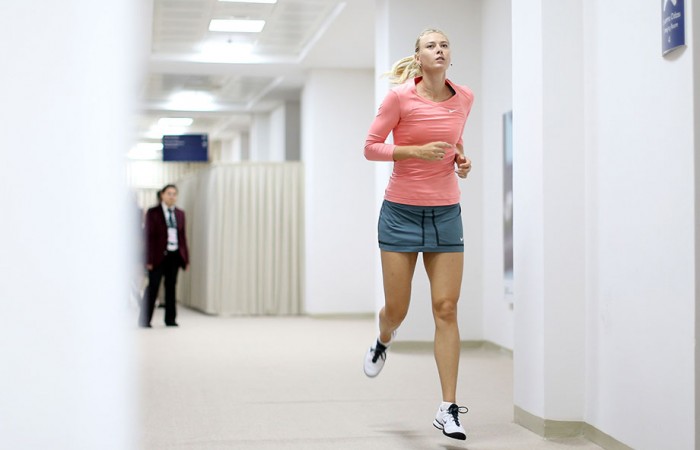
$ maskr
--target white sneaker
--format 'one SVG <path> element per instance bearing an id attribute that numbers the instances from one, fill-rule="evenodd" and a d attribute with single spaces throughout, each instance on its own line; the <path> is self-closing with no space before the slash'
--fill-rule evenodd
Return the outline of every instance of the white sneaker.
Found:
<path id="1" fill-rule="evenodd" d="M 380 342 L 378 337 L 373 346 L 370 347 L 366 354 L 364 361 L 364 372 L 367 376 L 372 378 L 377 376 L 381 371 L 385 363 L 386 357 L 386 352 L 393 341 L 396 331 L 393 331 L 391 340 L 385 345 Z"/>
<path id="2" fill-rule="evenodd" d="M 464 406 L 459 406 L 453 403 L 444 409 L 442 405 L 438 409 L 433 425 L 437 428 L 443 431 L 443 434 L 451 438 L 462 440 L 466 440 L 466 433 L 460 422 L 458 415 L 468 413 L 468 408 Z"/>

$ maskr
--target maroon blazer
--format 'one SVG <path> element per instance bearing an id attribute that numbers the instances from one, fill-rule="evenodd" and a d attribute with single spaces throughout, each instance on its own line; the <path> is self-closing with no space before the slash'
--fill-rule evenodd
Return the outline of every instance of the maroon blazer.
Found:
<path id="1" fill-rule="evenodd" d="M 167 224 L 164 211 L 160 203 L 158 205 L 148 209 L 145 217 L 144 226 L 146 250 L 146 265 L 150 264 L 155 268 L 161 264 L 167 252 Z M 189 256 L 185 229 L 185 215 L 184 211 L 175 207 L 174 211 L 177 228 L 178 244 L 178 250 L 181 257 L 183 269 L 187 267 L 189 263 Z"/>

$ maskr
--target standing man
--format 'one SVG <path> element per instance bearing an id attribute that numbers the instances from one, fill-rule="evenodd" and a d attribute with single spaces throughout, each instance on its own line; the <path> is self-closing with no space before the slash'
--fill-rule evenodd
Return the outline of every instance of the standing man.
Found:
<path id="1" fill-rule="evenodd" d="M 175 207 L 178 192 L 176 185 L 168 184 L 161 190 L 161 203 L 149 209 L 146 214 L 144 226 L 146 249 L 146 267 L 149 273 L 149 284 L 145 291 L 138 325 L 149 329 L 162 277 L 164 278 L 165 292 L 165 326 L 178 326 L 176 322 L 176 282 L 179 269 L 187 270 L 189 263 L 188 249 L 185 232 L 185 215 L 184 211 Z"/>

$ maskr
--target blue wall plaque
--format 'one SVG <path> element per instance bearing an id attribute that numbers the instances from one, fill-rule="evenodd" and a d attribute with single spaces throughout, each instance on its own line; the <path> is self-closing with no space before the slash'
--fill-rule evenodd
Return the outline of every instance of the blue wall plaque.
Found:
<path id="1" fill-rule="evenodd" d="M 662 0 L 662 54 L 665 55 L 678 48 L 685 45 L 685 32 L 684 21 L 685 17 L 684 10 L 684 0 Z"/>
<path id="2" fill-rule="evenodd" d="M 165 135 L 162 137 L 163 151 L 163 161 L 208 161 L 208 135 L 204 134 L 189 134 L 185 135 Z"/>

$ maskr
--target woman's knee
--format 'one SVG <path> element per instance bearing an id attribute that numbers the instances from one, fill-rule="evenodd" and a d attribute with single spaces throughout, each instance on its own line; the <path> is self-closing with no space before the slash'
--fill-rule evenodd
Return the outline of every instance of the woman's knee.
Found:
<path id="1" fill-rule="evenodd" d="M 383 319 L 389 324 L 393 326 L 397 326 L 401 324 L 405 318 L 407 314 L 407 308 L 400 308 L 385 306 L 383 310 Z"/>
<path id="2" fill-rule="evenodd" d="M 436 320 L 451 322 L 456 322 L 457 318 L 457 298 L 443 298 L 441 299 L 437 299 L 433 301 L 433 313 Z"/>

